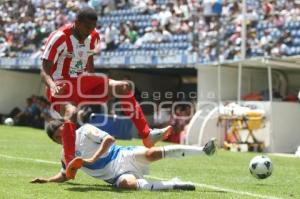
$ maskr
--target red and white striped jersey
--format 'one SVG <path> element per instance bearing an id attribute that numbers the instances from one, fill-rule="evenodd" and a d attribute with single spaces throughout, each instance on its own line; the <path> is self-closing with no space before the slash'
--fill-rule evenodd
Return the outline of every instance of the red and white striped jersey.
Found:
<path id="1" fill-rule="evenodd" d="M 53 62 L 54 64 L 51 69 L 51 75 L 54 80 L 65 79 L 76 77 L 80 74 L 86 71 L 90 66 L 87 65 L 88 59 L 92 59 L 91 52 L 95 47 L 100 40 L 99 33 L 95 30 L 81 43 L 73 36 L 71 31 L 73 24 L 68 24 L 51 33 L 46 43 L 44 51 L 41 58 L 48 60 Z"/>

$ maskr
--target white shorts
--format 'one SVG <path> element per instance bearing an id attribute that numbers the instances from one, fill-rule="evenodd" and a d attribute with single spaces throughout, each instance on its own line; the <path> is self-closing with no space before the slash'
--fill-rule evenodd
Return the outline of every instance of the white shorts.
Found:
<path id="1" fill-rule="evenodd" d="M 144 177 L 142 176 L 148 174 L 149 168 L 149 166 L 148 166 L 150 162 L 146 160 L 145 155 L 147 148 L 140 146 L 134 146 L 132 147 L 122 147 L 121 151 L 119 152 L 118 156 L 114 162 L 113 169 L 114 177 L 105 181 L 111 184 L 115 184 L 120 176 L 124 174 L 130 174 L 134 175 L 137 179 L 142 178 Z"/>

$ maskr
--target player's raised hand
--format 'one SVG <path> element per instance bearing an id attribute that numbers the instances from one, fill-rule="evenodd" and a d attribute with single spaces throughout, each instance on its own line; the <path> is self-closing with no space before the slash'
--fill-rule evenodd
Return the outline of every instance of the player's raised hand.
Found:
<path id="1" fill-rule="evenodd" d="M 61 85 L 57 85 L 53 84 L 50 88 L 51 94 L 52 96 L 59 95 L 63 94 L 65 91 L 67 84 L 65 83 Z"/>
<path id="2" fill-rule="evenodd" d="M 47 179 L 43 178 L 36 178 L 31 181 L 29 182 L 32 183 L 38 183 L 43 184 L 41 183 L 46 183 L 49 181 Z"/>

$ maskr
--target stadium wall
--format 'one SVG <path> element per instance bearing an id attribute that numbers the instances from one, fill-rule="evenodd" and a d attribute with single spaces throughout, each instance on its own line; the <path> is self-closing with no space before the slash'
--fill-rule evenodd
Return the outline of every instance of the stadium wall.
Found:
<path id="1" fill-rule="evenodd" d="M 272 124 L 271 147 L 271 152 L 290 153 L 294 153 L 300 145 L 299 123 L 300 109 L 300 103 L 278 102 L 272 102 Z"/>
<path id="2" fill-rule="evenodd" d="M 218 78 L 217 67 L 199 67 L 198 70 L 198 97 L 199 101 L 218 101 Z M 242 96 L 248 94 L 252 92 L 266 90 L 268 89 L 267 69 L 263 69 L 243 68 L 242 77 Z M 221 67 L 221 101 L 228 101 L 237 100 L 238 80 L 238 69 L 235 67 Z"/>
<path id="3" fill-rule="evenodd" d="M 1 103 L 0 109 L 0 113 L 6 114 L 10 112 L 14 107 L 18 107 L 22 109 L 26 106 L 26 99 L 27 98 L 34 94 L 37 95 L 43 95 L 43 85 L 41 81 L 40 75 L 37 73 L 21 72 L 17 71 L 5 70 L 0 70 L 0 105 Z"/>
<path id="4" fill-rule="evenodd" d="M 175 75 L 162 74 L 154 73 L 152 69 L 152 73 L 149 73 L 149 71 L 146 71 L 142 73 L 140 72 L 136 72 L 133 70 L 127 71 L 113 70 L 115 71 L 110 71 L 110 76 L 116 79 L 121 80 L 125 78 L 123 77 L 129 77 L 129 79 L 137 84 L 137 88 L 138 90 L 147 92 L 151 98 L 152 99 L 153 98 L 153 94 L 154 92 L 158 92 L 162 93 L 170 91 L 171 92 L 175 92 L 180 83 L 180 75 L 179 73 Z"/>

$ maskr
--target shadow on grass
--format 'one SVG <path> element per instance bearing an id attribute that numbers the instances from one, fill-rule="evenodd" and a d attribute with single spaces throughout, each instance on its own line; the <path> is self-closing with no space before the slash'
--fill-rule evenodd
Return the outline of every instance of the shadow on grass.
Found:
<path id="1" fill-rule="evenodd" d="M 136 191 L 137 190 L 134 190 L 120 189 L 108 184 L 107 185 L 95 184 L 84 184 L 69 182 L 62 184 L 62 186 L 67 186 L 66 189 L 66 190 L 76 192 L 86 192 L 95 191 L 104 192 L 102 191 L 111 192 L 124 193 L 128 193 Z M 206 193 L 221 193 L 226 194 L 229 192 L 218 190 L 209 190 L 196 188 L 196 190 L 195 191 Z M 157 190 L 154 192 L 159 192 L 174 193 L 179 192 L 177 193 L 184 192 L 194 192 L 193 190 Z"/>
<path id="2" fill-rule="evenodd" d="M 63 186 L 67 186 L 65 189 L 69 191 L 76 192 L 89 192 L 93 191 L 106 192 L 104 191 L 109 192 L 128 193 L 133 191 L 134 190 L 130 190 L 120 189 L 116 188 L 111 185 L 107 184 L 108 185 L 94 184 L 83 184 L 77 183 L 70 182 L 62 184 Z"/>
<path id="3" fill-rule="evenodd" d="M 196 189 L 197 190 L 200 192 L 207 193 L 220 193 L 227 194 L 228 192 L 227 191 L 217 190 L 203 189 L 198 189 L 200 188 Z"/>
<path id="4" fill-rule="evenodd" d="M 271 184 L 267 184 L 262 182 L 263 183 L 256 183 L 255 186 L 260 187 L 271 187 L 275 186 Z"/>

